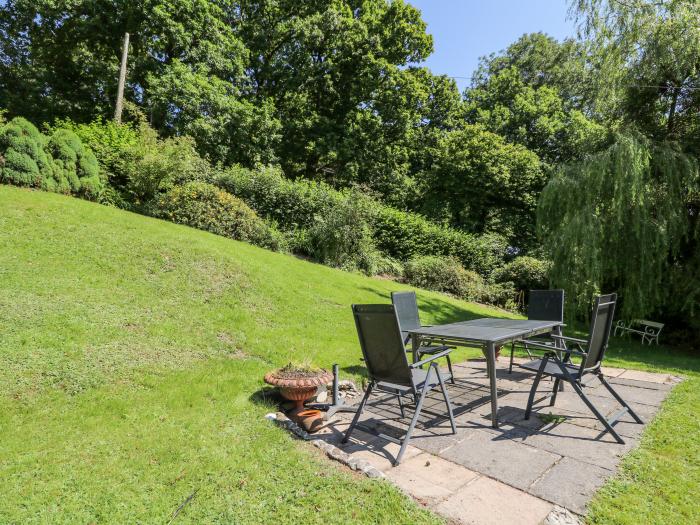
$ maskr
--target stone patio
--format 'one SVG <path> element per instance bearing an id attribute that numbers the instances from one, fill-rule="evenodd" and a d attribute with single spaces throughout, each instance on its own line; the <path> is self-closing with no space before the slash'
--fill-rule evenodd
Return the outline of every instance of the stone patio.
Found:
<path id="1" fill-rule="evenodd" d="M 454 366 L 455 384 L 447 384 L 459 432 L 452 434 L 441 393 L 434 391 L 426 400 L 421 417 L 401 464 L 396 467 L 391 466 L 400 446 L 372 434 L 357 429 L 348 445 L 339 443 L 352 415 L 347 413 L 326 427 L 318 437 L 338 446 L 353 457 L 369 461 L 400 488 L 423 504 L 456 523 L 473 524 L 504 524 L 575 523 L 598 488 L 614 474 L 622 456 L 636 445 L 645 425 L 636 424 L 628 414 L 614 427 L 627 442 L 623 445 L 616 443 L 568 385 L 559 395 L 553 408 L 545 396 L 551 392 L 552 381 L 542 380 L 531 420 L 523 420 L 533 374 L 515 368 L 510 375 L 503 357 L 497 371 L 499 392 L 499 430 L 490 426 L 490 403 L 485 360 L 473 360 Z M 680 379 L 671 375 L 603 368 L 608 380 L 648 425 L 668 393 Z M 402 419 L 396 399 L 377 394 L 370 401 L 359 424 L 373 432 L 402 438 L 413 414 L 410 407 L 406 407 L 406 418 Z M 595 377 L 590 377 L 585 390 L 594 404 L 608 417 L 621 408 Z"/>

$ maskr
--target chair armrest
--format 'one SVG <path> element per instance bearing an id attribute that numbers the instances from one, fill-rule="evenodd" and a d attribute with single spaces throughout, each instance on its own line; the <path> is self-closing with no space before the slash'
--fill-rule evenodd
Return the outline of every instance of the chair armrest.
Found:
<path id="1" fill-rule="evenodd" d="M 453 350 L 448 348 L 448 349 L 442 351 L 436 354 L 432 354 L 431 356 L 427 358 L 411 364 L 409 364 L 409 368 L 417 368 L 423 365 L 436 360 L 437 359 L 446 356 Z"/>
<path id="2" fill-rule="evenodd" d="M 551 345 L 547 345 L 540 342 L 535 341 L 531 340 L 521 340 L 521 342 L 530 346 L 541 349 L 548 350 L 553 353 L 560 352 L 566 354 L 572 354 L 586 357 L 587 354 L 584 352 L 567 348 L 558 348 Z"/>
<path id="3" fill-rule="evenodd" d="M 589 341 L 583 339 L 566 336 L 559 335 L 555 334 L 552 334 L 549 336 L 555 339 L 561 339 L 566 341 L 570 341 L 583 344 L 587 344 L 588 342 Z"/>

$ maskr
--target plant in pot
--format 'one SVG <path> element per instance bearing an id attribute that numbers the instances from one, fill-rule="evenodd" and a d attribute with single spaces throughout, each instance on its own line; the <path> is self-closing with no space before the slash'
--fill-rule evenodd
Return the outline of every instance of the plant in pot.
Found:
<path id="1" fill-rule="evenodd" d="M 304 403 L 316 394 L 319 385 L 327 385 L 332 379 L 332 374 L 324 369 L 311 366 L 307 364 L 294 364 L 290 362 L 286 366 L 265 374 L 264 381 L 269 384 L 279 388 L 282 397 L 295 402 L 295 406 L 289 413 L 290 417 L 298 423 L 302 424 L 307 431 L 312 432 L 316 430 L 321 426 L 323 417 L 319 410 L 309 410 L 304 407 Z"/>

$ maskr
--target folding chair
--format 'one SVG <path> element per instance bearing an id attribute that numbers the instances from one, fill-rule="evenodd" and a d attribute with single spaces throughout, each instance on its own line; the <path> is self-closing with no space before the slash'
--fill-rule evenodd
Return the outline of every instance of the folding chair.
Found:
<path id="1" fill-rule="evenodd" d="M 574 390 L 605 428 L 605 432 L 610 432 L 618 443 L 624 444 L 624 441 L 612 427 L 624 414 L 629 413 L 637 423 L 643 424 L 642 420 L 605 379 L 601 371 L 601 364 L 608 346 L 617 297 L 617 294 L 600 295 L 595 299 L 588 339 L 580 339 L 553 334 L 552 337 L 566 343 L 573 343 L 578 349 L 567 347 L 553 351 L 551 347 L 532 340 L 526 342 L 536 348 L 548 350 L 544 357 L 521 365 L 525 369 L 537 372 L 529 396 L 525 415 L 525 419 L 529 419 L 538 385 L 543 376 L 553 377 L 555 380 L 550 402 L 550 407 L 554 405 L 561 380 L 571 384 Z M 582 390 L 582 379 L 589 374 L 594 374 L 620 404 L 624 407 L 609 419 L 604 417 Z M 581 364 L 577 366 L 570 361 L 570 355 L 581 357 Z M 564 355 L 562 359 L 558 352 Z"/>
<path id="2" fill-rule="evenodd" d="M 395 308 L 399 322 L 401 332 L 405 345 L 409 343 L 411 337 L 408 331 L 430 325 L 422 325 L 420 321 L 419 312 L 417 302 L 416 293 L 412 291 L 404 292 L 391 292 L 392 303 Z M 423 355 L 434 355 L 449 348 L 448 346 L 439 346 L 428 345 L 419 347 L 416 357 L 419 361 Z M 448 369 L 451 377 L 451 383 L 455 383 L 450 356 L 447 353 L 446 357 Z"/>
<path id="3" fill-rule="evenodd" d="M 563 322 L 564 312 L 564 290 L 558 289 L 554 290 L 530 290 L 528 302 L 528 320 L 556 321 Z M 509 373 L 512 373 L 515 346 L 516 342 L 511 343 Z M 527 344 L 521 341 L 530 359 L 534 359 Z M 540 343 L 547 342 L 544 338 Z"/>
<path id="4" fill-rule="evenodd" d="M 399 465 L 421 412 L 425 398 L 429 391 L 439 387 L 442 393 L 453 433 L 457 433 L 451 405 L 442 374 L 436 362 L 438 358 L 446 356 L 452 349 L 446 349 L 418 362 L 409 365 L 394 305 L 353 305 L 352 307 L 360 344 L 369 376 L 369 382 L 366 392 L 344 437 L 343 443 L 348 441 L 359 420 L 369 398 L 374 391 L 395 395 L 398 399 L 402 417 L 405 417 L 403 396 L 411 396 L 415 403 L 415 410 L 404 439 L 397 439 L 383 434 L 381 437 L 401 445 L 393 465 Z M 427 371 L 419 367 L 429 364 Z"/>

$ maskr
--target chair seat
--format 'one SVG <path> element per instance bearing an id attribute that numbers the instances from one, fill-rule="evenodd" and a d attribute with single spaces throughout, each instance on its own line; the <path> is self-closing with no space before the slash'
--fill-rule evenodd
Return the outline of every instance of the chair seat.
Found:
<path id="1" fill-rule="evenodd" d="M 419 347 L 418 352 L 419 355 L 432 355 L 439 352 L 452 348 L 452 347 L 441 345 L 434 346 L 430 345 L 431 346 L 423 346 Z"/>
<path id="2" fill-rule="evenodd" d="M 542 374 L 564 379 L 566 379 L 566 377 L 557 363 L 549 359 Z M 520 365 L 520 367 L 534 372 L 538 372 L 542 363 L 543 359 L 537 359 Z M 563 364 L 567 371 L 574 380 L 579 379 L 580 375 L 580 370 L 579 366 L 568 363 Z"/>
<path id="3" fill-rule="evenodd" d="M 411 371 L 413 379 L 417 392 L 421 392 L 425 387 L 432 388 L 439 385 L 439 381 L 436 374 L 432 374 L 430 383 L 426 385 L 426 380 L 428 372 L 428 369 L 412 369 Z M 403 385 L 387 382 L 377 382 L 377 388 L 383 391 L 400 394 L 412 393 L 414 389 L 410 386 Z M 447 381 L 452 377 L 450 373 L 441 371 L 443 381 Z"/>

